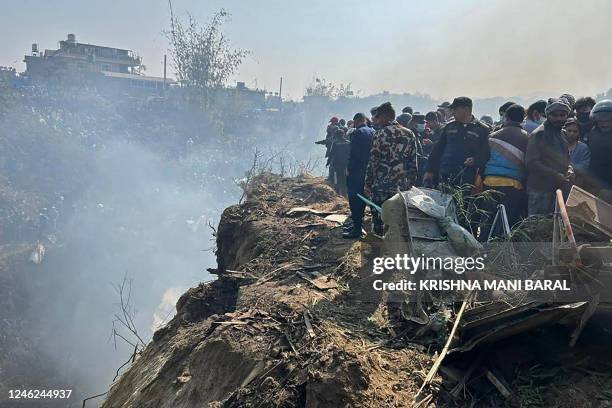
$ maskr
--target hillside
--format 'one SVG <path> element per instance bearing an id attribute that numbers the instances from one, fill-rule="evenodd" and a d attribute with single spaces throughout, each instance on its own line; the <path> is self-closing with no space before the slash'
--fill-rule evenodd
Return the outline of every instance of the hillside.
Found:
<path id="1" fill-rule="evenodd" d="M 460 304 L 456 302 L 433 336 L 424 337 L 407 326 L 391 320 L 384 296 L 371 297 L 372 277 L 361 268 L 362 256 L 381 253 L 381 241 L 371 238 L 361 242 L 342 240 L 339 223 L 323 218 L 329 214 L 346 214 L 348 210 L 344 199 L 336 195 L 323 179 L 309 176 L 289 178 L 265 174 L 256 179 L 245 203 L 226 208 L 217 230 L 217 280 L 188 290 L 176 304 L 177 314 L 165 327 L 155 333 L 153 340 L 136 358 L 131 366 L 110 389 L 103 408 L 192 407 L 460 407 L 468 403 L 476 407 L 604 407 L 608 388 L 612 383 L 606 372 L 611 354 L 603 339 L 601 329 L 586 328 L 576 349 L 568 348 L 566 328 L 556 325 L 539 328 L 466 353 L 454 353 L 452 363 L 441 368 L 415 404 L 415 397 L 447 338 Z M 484 373 L 494 369 L 500 379 L 505 377 L 512 394 L 504 398 Z"/>
<path id="2" fill-rule="evenodd" d="M 217 233 L 218 280 L 189 290 L 177 303 L 177 316 L 164 328 L 156 333 L 153 341 L 131 367 L 112 388 L 104 407 L 173 407 L 216 406 L 300 406 L 313 407 L 336 406 L 400 406 L 415 393 L 431 360 L 430 356 L 414 347 L 394 347 L 392 333 L 378 304 L 360 301 L 360 290 L 370 282 L 359 279 L 360 251 L 368 244 L 341 239 L 339 225 L 312 214 L 288 217 L 287 213 L 292 207 L 307 206 L 326 212 L 347 211 L 346 204 L 320 178 L 302 177 L 287 180 L 276 176 L 263 176 L 245 204 L 229 207 L 223 214 Z"/>

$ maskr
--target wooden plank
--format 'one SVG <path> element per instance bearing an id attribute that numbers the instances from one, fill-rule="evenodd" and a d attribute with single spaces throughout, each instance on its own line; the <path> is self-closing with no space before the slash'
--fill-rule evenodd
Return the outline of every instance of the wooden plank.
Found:
<path id="1" fill-rule="evenodd" d="M 315 333 L 312 327 L 310 320 L 308 316 L 308 311 L 306 310 L 304 310 L 303 315 L 308 335 L 310 336 L 308 337 L 314 338 L 315 337 Z"/>
<path id="2" fill-rule="evenodd" d="M 510 390 L 506 387 L 504 383 L 495 376 L 490 370 L 486 370 L 486 376 L 487 378 L 504 397 L 504 398 L 508 399 L 510 398 L 512 394 Z"/>
<path id="3" fill-rule="evenodd" d="M 469 303 L 473 293 L 471 291 L 463 302 L 460 309 L 455 318 L 453 326 L 445 345 L 440 354 L 432 366 L 424 381 L 422 385 L 417 393 L 414 398 L 415 405 L 418 401 L 418 398 L 424 389 L 431 383 L 437 372 L 442 362 L 447 354 L 451 344 L 454 339 L 457 329 L 458 328 L 467 305 Z"/>

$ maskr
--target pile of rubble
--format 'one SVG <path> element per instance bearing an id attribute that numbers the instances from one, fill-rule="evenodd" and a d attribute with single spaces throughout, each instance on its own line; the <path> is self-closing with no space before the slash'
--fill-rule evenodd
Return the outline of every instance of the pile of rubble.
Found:
<path id="1" fill-rule="evenodd" d="M 385 241 L 373 236 L 361 242 L 343 240 L 341 225 L 348 211 L 346 204 L 322 179 L 306 176 L 286 179 L 266 173 L 256 179 L 245 203 L 226 208 L 217 231 L 217 268 L 211 270 L 219 279 L 189 290 L 179 299 L 175 319 L 156 333 L 153 340 L 112 387 L 103 407 L 337 407 L 490 406 L 559 407 L 605 406 L 611 384 L 612 348 L 601 340 L 606 327 L 585 323 L 594 321 L 592 303 L 580 304 L 529 300 L 516 294 L 506 294 L 497 301 L 477 299 L 472 293 L 445 300 L 436 294 L 425 294 L 416 302 L 395 302 L 371 288 L 374 277 L 366 266 L 369 258 L 385 252 Z M 411 239 L 413 248 L 454 251 L 434 224 L 410 208 L 395 231 L 394 246 Z M 579 338 L 569 345 L 576 327 L 580 327 Z M 401 229 L 409 224 L 414 236 Z"/>

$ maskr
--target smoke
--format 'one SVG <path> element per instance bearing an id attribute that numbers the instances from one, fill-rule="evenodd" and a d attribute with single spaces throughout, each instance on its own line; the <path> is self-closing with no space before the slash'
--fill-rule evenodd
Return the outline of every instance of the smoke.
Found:
<path id="1" fill-rule="evenodd" d="M 158 306 L 153 315 L 153 320 L 150 329 L 153 332 L 161 328 L 175 312 L 175 306 L 181 294 L 183 293 L 184 289 L 181 288 L 171 287 L 164 292 L 162 296 L 161 302 Z"/>
<path id="2" fill-rule="evenodd" d="M 233 179 L 242 178 L 251 165 L 255 148 L 260 152 L 260 163 L 266 163 L 265 169 L 290 172 L 302 169 L 299 164 L 313 153 L 321 156 L 323 151 L 299 131 L 304 119 L 299 112 L 255 120 L 235 121 L 236 133 L 227 133 L 222 137 L 196 122 L 186 125 L 183 116 L 168 114 L 153 125 L 148 122 L 148 117 L 160 117 L 153 114 L 145 117 L 117 116 L 109 99 L 108 110 L 90 106 L 87 110 L 70 110 L 71 117 L 91 119 L 91 123 L 79 128 L 85 148 L 74 156 L 62 156 L 62 148 L 47 161 L 79 159 L 49 168 L 58 170 L 48 176 L 54 183 L 52 192 L 71 187 L 80 170 L 87 174 L 79 179 L 85 185 L 67 199 L 59 194 L 49 214 L 51 218 L 40 235 L 47 248 L 41 263 L 32 265 L 25 278 L 29 308 L 23 312 L 25 320 L 31 323 L 30 334 L 48 366 L 53 367 L 54 385 L 58 388 L 74 389 L 71 406 L 79 406 L 82 398 L 105 392 L 121 366 L 133 355 L 135 342 L 149 342 L 154 331 L 173 317 L 177 299 L 188 288 L 214 278 L 205 269 L 215 265 L 213 228 L 226 207 L 237 202 L 243 192 Z M 122 317 L 121 299 L 116 288 L 124 283 L 124 304 L 133 318 L 138 337 L 123 327 L 117 316 Z M 37 102 L 54 112 L 53 116 L 64 117 L 61 102 L 50 103 L 42 96 Z M 55 123 L 59 137 L 53 140 L 60 147 L 72 140 L 70 131 Z M 38 163 L 39 157 L 31 154 L 23 159 Z M 125 339 L 111 334 L 114 327 Z M 201 136 L 197 145 L 193 140 L 194 135 Z M 23 121 L 36 120 L 24 115 Z M 112 122 L 114 127 L 100 125 Z"/>
<path id="3" fill-rule="evenodd" d="M 134 348 L 120 338 L 111 336 L 112 323 L 121 313 L 119 296 L 115 288 L 127 277 L 134 322 L 140 336 L 146 342 L 151 338 L 153 331 L 173 316 L 176 299 L 189 287 L 212 278 L 204 269 L 216 262 L 211 250 L 212 230 L 207 227 L 194 228 L 194 220 L 217 220 L 222 208 L 236 201 L 240 191 L 220 181 L 215 189 L 211 183 L 205 191 L 190 177 L 190 168 L 152 152 L 139 144 L 115 141 L 108 144 L 96 155 L 92 165 L 94 172 L 82 197 L 73 204 L 73 208 L 62 210 L 69 214 L 56 231 L 57 245 L 49 250 L 41 265 L 34 268 L 36 285 L 32 287 L 32 319 L 38 323 L 31 331 L 41 338 L 40 343 L 62 376 L 72 383 L 66 385 L 88 395 L 103 392 L 113 379 L 117 368 L 127 360 Z M 114 324 L 118 331 L 130 341 L 137 342 L 136 338 L 119 324 Z"/>
<path id="4" fill-rule="evenodd" d="M 612 72 L 608 69 L 612 64 L 612 55 L 604 49 L 612 35 L 609 17 L 612 13 L 612 3 L 602 0 L 580 3 L 568 0 L 556 1 L 540 1 L 519 0 L 511 2 L 496 1 L 456 2 L 451 5 L 421 31 L 410 31 L 401 40 L 406 46 L 406 52 L 397 53 L 392 63 L 386 66 L 371 85 L 379 89 L 399 89 L 419 90 L 444 98 L 461 95 L 480 97 L 520 95 L 530 97 L 543 95 L 556 96 L 568 91 L 578 96 L 595 94 L 607 90 L 612 83 Z"/>

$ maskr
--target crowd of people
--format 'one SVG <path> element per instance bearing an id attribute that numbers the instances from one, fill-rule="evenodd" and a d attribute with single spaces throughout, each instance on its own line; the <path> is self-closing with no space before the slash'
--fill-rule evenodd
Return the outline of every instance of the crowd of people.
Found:
<path id="1" fill-rule="evenodd" d="M 406 106 L 398 115 L 390 102 L 372 108 L 369 115 L 357 112 L 349 122 L 337 117 L 330 118 L 325 141 L 329 180 L 338 192 L 348 197 L 351 219 L 344 232 L 344 238 L 359 238 L 364 234 L 363 223 L 366 204 L 358 195 L 368 198 L 378 206 L 398 192 L 417 186 L 436 188 L 449 192 L 458 192 L 479 210 L 463 221 L 479 239 L 485 240 L 491 236 L 491 222 L 501 203 L 511 227 L 527 216 L 546 215 L 554 212 L 556 192 L 559 188 L 566 198 L 572 185 L 577 185 L 604 200 L 612 203 L 612 100 L 595 101 L 592 97 L 575 98 L 569 94 L 564 94 L 557 98 L 536 101 L 526 108 L 509 100 L 499 108 L 500 119 L 496 122 L 490 116 L 474 117 L 470 97 L 456 97 L 452 103 L 444 102 L 434 111 L 422 114 Z M 383 224 L 378 213 L 372 210 L 373 232 L 383 234 Z"/>

